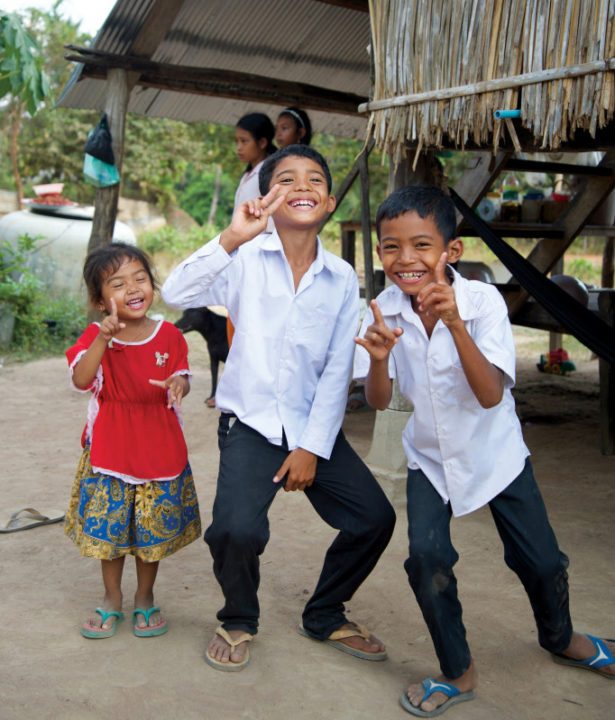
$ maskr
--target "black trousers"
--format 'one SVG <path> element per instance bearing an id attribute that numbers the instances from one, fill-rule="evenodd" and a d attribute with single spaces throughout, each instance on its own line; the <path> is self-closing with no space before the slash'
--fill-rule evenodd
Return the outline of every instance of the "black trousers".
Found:
<path id="1" fill-rule="evenodd" d="M 224 594 L 225 605 L 216 615 L 226 630 L 240 629 L 255 635 L 258 629 L 259 609 L 257 594 L 260 579 L 259 559 L 269 539 L 268 509 L 282 484 L 271 481 L 289 453 L 285 442 L 282 447 L 271 444 L 263 436 L 234 418 L 228 431 L 229 418 L 222 415 L 219 428 L 220 466 L 212 522 L 204 534 L 214 561 L 214 572 Z M 322 519 L 339 532 L 326 554 L 318 583 L 303 612 L 303 626 L 313 637 L 323 640 L 346 622 L 344 606 L 371 571 L 390 540 L 395 522 L 394 510 L 372 474 L 348 443 L 340 430 L 330 460 L 319 459 L 314 482 L 304 493 Z"/>
<path id="2" fill-rule="evenodd" d="M 524 469 L 512 483 L 488 504 L 504 547 L 504 561 L 519 577 L 529 598 L 537 626 L 540 646 L 552 652 L 560 653 L 568 647 L 573 632 L 569 611 L 567 572 L 568 558 L 560 550 L 547 516 L 545 506 L 535 481 L 530 462 L 527 458 Z M 407 485 L 407 505 L 410 553 L 405 565 L 409 580 L 430 632 L 442 673 L 451 680 L 460 677 L 469 667 L 471 661 L 453 567 L 459 558 L 450 538 L 451 504 L 445 504 L 422 471 L 409 469 Z"/>

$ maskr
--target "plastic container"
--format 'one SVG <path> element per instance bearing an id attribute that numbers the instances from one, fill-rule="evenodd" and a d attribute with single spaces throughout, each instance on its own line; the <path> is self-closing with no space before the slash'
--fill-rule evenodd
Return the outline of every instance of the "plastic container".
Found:
<path id="1" fill-rule="evenodd" d="M 521 214 L 522 222 L 527 223 L 536 223 L 540 222 L 543 197 L 543 193 L 540 191 L 530 191 L 524 195 L 521 210 Z"/>
<path id="2" fill-rule="evenodd" d="M 499 221 L 501 209 L 501 197 L 499 193 L 495 192 L 489 192 L 481 201 L 477 207 L 477 213 L 485 222 Z"/>
<path id="3" fill-rule="evenodd" d="M 29 268 L 43 283 L 46 291 L 53 296 L 64 294 L 78 294 L 84 291 L 82 270 L 92 229 L 93 207 L 64 208 L 60 207 L 18 211 L 6 215 L 0 219 L 0 240 L 8 240 L 13 246 L 17 244 L 19 236 L 25 234 L 37 239 L 36 249 L 29 257 L 27 263 Z M 112 238 L 136 245 L 136 237 L 130 226 L 116 220 Z"/>
<path id="4" fill-rule="evenodd" d="M 520 189 L 520 184 L 516 177 L 512 176 L 506 176 L 504 180 L 502 188 L 502 200 L 500 218 L 503 222 L 520 222 L 521 218 Z"/>

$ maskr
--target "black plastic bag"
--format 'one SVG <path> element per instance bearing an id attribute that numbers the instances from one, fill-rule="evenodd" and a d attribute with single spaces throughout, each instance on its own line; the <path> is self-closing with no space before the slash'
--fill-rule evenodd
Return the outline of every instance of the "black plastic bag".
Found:
<path id="1" fill-rule="evenodd" d="M 85 147 L 85 152 L 93 157 L 110 165 L 115 165 L 111 134 L 108 125 L 107 113 L 103 113 L 98 124 L 88 135 Z"/>

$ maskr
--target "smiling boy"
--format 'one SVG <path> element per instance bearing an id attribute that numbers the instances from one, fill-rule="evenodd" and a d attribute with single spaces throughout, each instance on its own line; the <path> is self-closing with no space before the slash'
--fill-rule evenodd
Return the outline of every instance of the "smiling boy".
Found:
<path id="1" fill-rule="evenodd" d="M 245 202 L 237 209 L 228 228 L 175 269 L 161 290 L 164 300 L 181 308 L 220 304 L 226 306 L 236 331 L 215 399 L 221 413 L 219 432 L 220 466 L 212 523 L 204 535 L 214 559 L 214 572 L 224 594 L 225 604 L 217 616 L 221 623 L 207 649 L 205 660 L 219 670 L 241 670 L 249 660 L 247 644 L 258 630 L 259 559 L 269 538 L 267 512 L 279 488 L 303 491 L 321 517 L 339 532 L 326 554 L 319 582 L 303 613 L 302 633 L 369 661 L 386 658 L 385 646 L 365 629 L 347 621 L 343 607 L 370 572 L 389 541 L 395 521 L 394 511 L 374 478 L 344 438 L 342 426 L 359 312 L 358 281 L 350 265 L 324 250 L 316 233 L 321 221 L 335 206 L 328 167 L 321 155 L 308 146 L 292 145 L 267 158 L 260 172 L 261 198 Z M 275 232 L 264 234 L 269 215 L 274 216 Z"/>
<path id="2" fill-rule="evenodd" d="M 442 674 L 411 686 L 401 698 L 402 707 L 416 716 L 435 717 L 455 703 L 472 699 L 479 679 L 467 644 L 453 567 L 459 558 L 450 538 L 450 515 L 461 516 L 488 504 L 505 548 L 505 562 L 521 578 L 534 612 L 540 644 L 560 663 L 593 670 L 607 677 L 615 677 L 615 643 L 573 632 L 568 606 L 567 557 L 560 551 L 532 472 L 511 392 L 515 375 L 514 343 L 506 306 L 496 287 L 462 278 L 448 263 L 458 261 L 464 251 L 462 241 L 455 237 L 455 211 L 451 199 L 437 187 L 409 186 L 389 195 L 377 213 L 378 254 L 391 285 L 372 303 L 357 340 L 354 378 L 365 378 L 366 399 L 374 408 L 385 409 L 391 400 L 393 378 L 397 378 L 401 392 L 414 404 L 414 411 L 401 437 L 408 461 L 407 507 L 410 554 L 404 566 L 434 643 Z"/>

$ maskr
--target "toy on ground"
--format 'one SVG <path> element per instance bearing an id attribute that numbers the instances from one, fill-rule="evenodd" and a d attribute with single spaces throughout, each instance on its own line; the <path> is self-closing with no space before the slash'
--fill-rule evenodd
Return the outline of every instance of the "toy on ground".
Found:
<path id="1" fill-rule="evenodd" d="M 569 372 L 576 370 L 576 367 L 573 362 L 569 360 L 568 354 L 566 350 L 562 348 L 558 348 L 550 351 L 545 355 L 540 355 L 540 362 L 536 364 L 539 371 L 553 374 L 564 375 Z"/>

